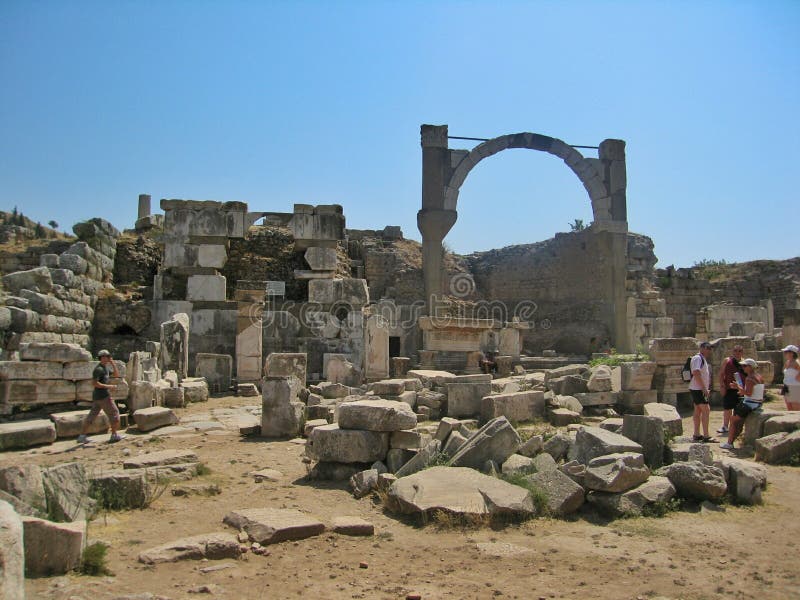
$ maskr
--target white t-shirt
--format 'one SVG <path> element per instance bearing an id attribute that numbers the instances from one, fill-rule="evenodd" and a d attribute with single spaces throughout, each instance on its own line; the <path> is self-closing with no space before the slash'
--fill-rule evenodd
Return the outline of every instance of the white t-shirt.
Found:
<path id="1" fill-rule="evenodd" d="M 791 367 L 784 370 L 784 384 L 788 386 L 800 386 L 800 381 L 797 381 L 798 369 Z"/>
<path id="2" fill-rule="evenodd" d="M 702 387 L 698 384 L 695 377 L 692 378 L 689 387 L 690 390 L 695 390 L 704 391 L 710 389 L 710 367 L 707 360 L 698 354 L 691 358 L 690 369 L 693 375 L 695 371 L 699 370 L 701 374 L 701 378 L 703 383 Z"/>

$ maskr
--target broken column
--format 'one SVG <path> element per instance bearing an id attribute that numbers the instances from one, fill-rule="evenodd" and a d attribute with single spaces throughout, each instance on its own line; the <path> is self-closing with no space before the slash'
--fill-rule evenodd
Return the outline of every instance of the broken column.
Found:
<path id="1" fill-rule="evenodd" d="M 262 402 L 261 435 L 265 437 L 293 437 L 301 434 L 304 422 L 304 403 L 297 401 L 290 377 L 265 377 L 262 381 Z"/>
<path id="2" fill-rule="evenodd" d="M 237 322 L 235 347 L 236 367 L 236 376 L 239 383 L 260 381 L 262 372 L 263 332 L 263 325 L 262 316 L 264 308 L 266 282 L 256 282 L 238 281 L 235 296 L 237 303 Z"/>

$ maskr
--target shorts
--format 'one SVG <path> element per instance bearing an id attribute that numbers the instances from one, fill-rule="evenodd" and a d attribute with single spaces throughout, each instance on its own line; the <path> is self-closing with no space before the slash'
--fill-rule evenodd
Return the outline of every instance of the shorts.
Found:
<path id="1" fill-rule="evenodd" d="M 86 422 L 91 424 L 100 412 L 102 410 L 111 422 L 115 422 L 119 421 L 120 413 L 118 408 L 111 397 L 92 401 L 92 406 L 86 418 Z"/>
<path id="2" fill-rule="evenodd" d="M 743 400 L 734 408 L 734 414 L 744 419 L 753 412 L 761 409 L 761 403 L 749 400 Z"/>
<path id="3" fill-rule="evenodd" d="M 731 410 L 735 408 L 738 404 L 740 400 L 740 397 L 737 390 L 728 389 L 723 397 L 723 410 Z"/>
<path id="4" fill-rule="evenodd" d="M 698 405 L 709 404 L 709 400 L 704 394 L 702 390 L 690 390 L 691 397 L 694 405 Z"/>

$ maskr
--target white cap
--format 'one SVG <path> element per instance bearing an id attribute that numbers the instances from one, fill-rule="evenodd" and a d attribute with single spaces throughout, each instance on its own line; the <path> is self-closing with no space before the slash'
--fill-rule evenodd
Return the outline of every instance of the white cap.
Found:
<path id="1" fill-rule="evenodd" d="M 800 349 L 798 349 L 798 346 L 789 344 L 791 345 L 789 345 L 782 349 L 782 352 L 792 352 L 796 354 L 800 354 Z"/>
<path id="2" fill-rule="evenodd" d="M 757 361 L 751 358 L 747 358 L 743 360 L 741 364 L 750 366 L 754 369 L 758 369 L 758 365 Z"/>

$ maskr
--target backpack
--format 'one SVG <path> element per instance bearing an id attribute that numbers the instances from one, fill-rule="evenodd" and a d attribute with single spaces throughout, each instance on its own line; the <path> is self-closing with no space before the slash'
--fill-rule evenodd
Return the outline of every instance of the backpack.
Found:
<path id="1" fill-rule="evenodd" d="M 691 382 L 692 378 L 691 362 L 694 356 L 692 355 L 687 358 L 682 369 L 681 373 L 683 381 L 688 383 Z M 706 361 L 702 355 L 700 355 L 701 359 L 701 368 L 704 366 Z"/>

